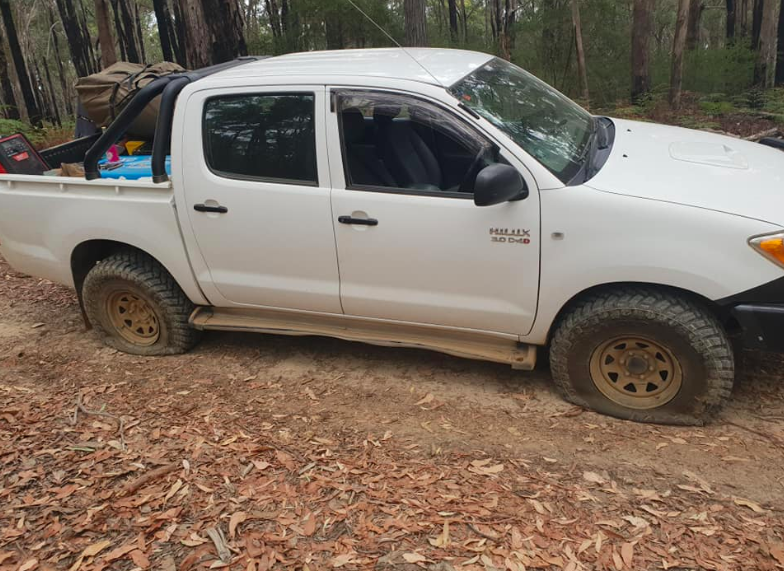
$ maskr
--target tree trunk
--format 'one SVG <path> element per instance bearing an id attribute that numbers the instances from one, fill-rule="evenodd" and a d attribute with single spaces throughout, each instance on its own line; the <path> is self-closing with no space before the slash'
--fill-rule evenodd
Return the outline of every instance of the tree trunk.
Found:
<path id="1" fill-rule="evenodd" d="M 736 37 L 747 38 L 748 36 L 748 4 L 749 0 L 735 0 Z"/>
<path id="2" fill-rule="evenodd" d="M 44 75 L 41 70 L 46 68 L 45 62 L 41 61 L 34 61 L 35 73 L 34 90 L 38 96 L 39 109 L 43 110 L 44 118 L 57 125 L 61 125 L 56 103 L 53 92 L 47 86 Z"/>
<path id="3" fill-rule="evenodd" d="M 583 41 L 581 19 L 580 15 L 579 0 L 572 0 L 572 17 L 574 30 L 576 49 L 578 70 L 578 74 L 581 90 L 582 99 L 587 102 L 590 98 L 587 71 Z"/>
<path id="4" fill-rule="evenodd" d="M 406 46 L 421 47 L 428 47 L 426 19 L 426 4 L 425 0 L 404 0 L 405 40 Z"/>
<path id="5" fill-rule="evenodd" d="M 32 63 L 28 62 L 28 69 L 29 69 L 33 95 L 35 99 L 36 105 L 40 113 L 43 120 L 52 121 L 52 114 L 45 93 L 42 92 L 40 78 L 41 76 L 38 62 L 32 58 Z"/>
<path id="6" fill-rule="evenodd" d="M 178 0 L 184 28 L 184 39 L 182 43 L 185 60 L 189 69 L 196 69 L 210 65 L 210 34 L 205 20 L 201 2 L 193 0 Z"/>
<path id="7" fill-rule="evenodd" d="M 763 87 L 771 87 L 775 84 L 777 49 L 777 28 L 778 20 L 777 16 L 778 0 L 760 0 L 762 7 L 762 14 L 760 24 L 760 32 L 759 47 L 757 63 L 755 67 L 755 83 Z"/>
<path id="8" fill-rule="evenodd" d="M 24 103 L 27 110 L 28 119 L 32 125 L 42 127 L 41 115 L 32 90 L 32 86 L 26 65 L 24 56 L 20 46 L 9 0 L 0 0 L 0 10 L 7 37 L 9 47 L 18 79 Z"/>
<path id="9" fill-rule="evenodd" d="M 2 100 L 4 105 L 3 114 L 6 118 L 16 120 L 20 119 L 19 111 L 10 76 L 4 43 L 0 36 L 0 88 L 2 91 Z"/>
<path id="10" fill-rule="evenodd" d="M 499 3 L 499 46 L 502 57 L 508 61 L 510 61 L 515 42 L 515 33 L 514 26 L 516 18 L 517 0 L 503 0 L 503 6 L 501 6 L 501 0 L 497 0 Z"/>
<path id="11" fill-rule="evenodd" d="M 287 35 L 290 29 L 289 14 L 290 13 L 288 0 L 281 0 L 281 4 L 280 17 L 282 28 L 284 35 Z"/>
<path id="12" fill-rule="evenodd" d="M 185 21 L 181 11 L 179 2 L 176 0 L 172 0 L 173 13 L 174 17 L 174 30 L 173 35 L 176 36 L 176 41 L 175 52 L 178 63 L 182 66 L 187 67 L 186 46 L 186 38 Z"/>
<path id="13" fill-rule="evenodd" d="M 117 62 L 117 56 L 113 38 L 111 28 L 106 0 L 94 0 L 95 8 L 95 19 L 98 30 L 99 41 L 101 50 L 101 62 L 102 68 L 108 67 Z"/>
<path id="14" fill-rule="evenodd" d="M 690 6 L 688 11 L 686 43 L 685 44 L 687 50 L 692 51 L 698 48 L 700 43 L 701 21 L 704 5 L 701 0 L 690 0 Z"/>
<path id="15" fill-rule="evenodd" d="M 457 44 L 459 41 L 459 34 L 458 15 L 457 0 L 448 0 L 449 23 L 450 29 L 450 36 L 452 44 Z"/>
<path id="16" fill-rule="evenodd" d="M 239 56 L 247 55 L 247 46 L 244 38 L 243 29 L 242 12 L 236 0 L 201 0 L 204 15 L 210 14 L 206 21 L 206 26 L 210 50 L 210 63 L 215 64 L 233 60 Z"/>
<path id="17" fill-rule="evenodd" d="M 73 105 L 72 94 L 67 79 L 61 51 L 59 38 L 55 26 L 55 15 L 50 5 L 48 9 L 49 17 L 49 23 L 51 32 L 52 42 L 54 49 L 54 53 L 57 64 L 59 79 L 66 111 L 69 114 L 73 113 Z"/>
<path id="18" fill-rule="evenodd" d="M 87 65 L 90 74 L 94 73 L 100 68 L 100 63 L 95 54 L 88 25 L 87 14 L 84 5 L 83 0 L 73 0 L 78 3 L 79 12 L 77 18 L 78 18 L 84 45 Z"/>
<path id="19" fill-rule="evenodd" d="M 133 14 L 128 4 L 129 0 L 120 0 L 117 2 L 120 13 L 120 19 L 122 30 L 122 34 L 125 40 L 127 60 L 132 63 L 142 63 L 140 51 L 137 44 L 134 20 Z"/>
<path id="20" fill-rule="evenodd" d="M 111 3 L 114 21 L 115 29 L 117 33 L 117 39 L 120 52 L 120 59 L 123 61 L 128 61 L 126 43 L 124 31 L 120 17 L 120 13 L 119 0 L 111 0 Z"/>
<path id="21" fill-rule="evenodd" d="M 461 0 L 461 14 L 463 25 L 463 42 L 467 43 L 469 38 L 468 33 L 468 14 L 466 8 L 466 0 Z"/>
<path id="22" fill-rule="evenodd" d="M 299 23 L 299 17 L 292 8 L 294 0 L 280 0 L 280 19 L 284 42 L 283 49 L 288 52 L 295 51 L 299 51 L 303 48 L 301 42 Z"/>
<path id="23" fill-rule="evenodd" d="M 135 33 L 137 41 L 137 45 L 139 50 L 141 63 L 146 63 L 147 61 L 145 50 L 144 41 L 144 35 L 141 26 L 141 18 L 139 15 L 139 8 L 138 3 L 134 2 L 133 6 L 135 26 Z"/>
<path id="24" fill-rule="evenodd" d="M 754 0 L 753 8 L 752 29 L 752 36 L 751 45 L 753 50 L 759 50 L 762 30 L 763 10 L 765 0 Z"/>
<path id="25" fill-rule="evenodd" d="M 653 21 L 653 11 L 655 0 L 634 0 L 632 34 L 632 85 L 631 96 L 633 104 L 638 104 L 649 94 L 651 86 L 650 69 L 650 43 Z"/>
<path id="26" fill-rule="evenodd" d="M 274 39 L 280 39 L 282 34 L 280 18 L 278 8 L 275 0 L 265 0 L 266 11 L 268 15 L 271 31 Z"/>
<path id="27" fill-rule="evenodd" d="M 173 25 L 169 11 L 167 0 L 153 0 L 153 5 L 156 18 L 161 45 L 163 58 L 166 61 L 176 61 L 175 57 L 174 42 L 176 42 L 173 31 Z"/>
<path id="28" fill-rule="evenodd" d="M 52 79 L 50 70 L 46 62 L 43 62 L 43 66 L 45 72 L 48 89 L 53 108 L 55 121 L 58 126 L 62 126 L 62 120 L 54 86 Z"/>
<path id="29" fill-rule="evenodd" d="M 777 35 L 778 37 L 778 50 L 776 68 L 776 85 L 784 85 L 784 0 L 781 0 L 779 15 Z"/>
<path id="30" fill-rule="evenodd" d="M 737 20 L 736 7 L 736 0 L 726 0 L 726 8 L 727 12 L 726 19 L 726 36 L 727 44 L 730 45 L 734 44 L 736 32 L 736 24 Z"/>
<path id="31" fill-rule="evenodd" d="M 345 46 L 343 25 L 341 15 L 336 9 L 330 9 L 325 15 L 325 19 L 326 45 L 328 50 L 336 50 L 343 49 Z"/>
<path id="32" fill-rule="evenodd" d="M 56 0 L 59 14 L 62 22 L 73 64 L 78 76 L 82 77 L 90 75 L 92 68 L 87 45 L 90 41 L 89 37 L 85 38 L 83 34 L 83 29 L 73 4 L 72 0 Z"/>
<path id="33" fill-rule="evenodd" d="M 689 0 L 679 0 L 677 14 L 672 55 L 671 83 L 669 97 L 669 101 L 672 108 L 676 110 L 680 107 L 681 99 L 683 72 L 683 58 L 687 43 L 688 27 L 688 23 L 690 20 L 690 11 L 694 4 Z"/>

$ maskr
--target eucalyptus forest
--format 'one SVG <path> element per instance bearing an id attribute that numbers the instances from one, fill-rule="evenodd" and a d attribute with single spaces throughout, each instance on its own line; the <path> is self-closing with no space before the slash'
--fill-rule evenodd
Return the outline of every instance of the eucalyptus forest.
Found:
<path id="1" fill-rule="evenodd" d="M 700 128 L 728 129 L 726 117 L 740 123 L 780 124 L 784 111 L 784 98 L 775 87 L 784 84 L 784 0 L 0 0 L 2 47 L 0 51 L 0 101 L 2 105 L 2 132 L 25 130 L 39 139 L 47 132 L 68 131 L 75 117 L 75 81 L 119 61 L 153 63 L 165 60 L 193 69 L 250 54 L 276 54 L 312 50 L 383 47 L 402 45 L 468 49 L 494 53 L 521 66 L 591 109 L 638 117 L 648 117 Z"/>

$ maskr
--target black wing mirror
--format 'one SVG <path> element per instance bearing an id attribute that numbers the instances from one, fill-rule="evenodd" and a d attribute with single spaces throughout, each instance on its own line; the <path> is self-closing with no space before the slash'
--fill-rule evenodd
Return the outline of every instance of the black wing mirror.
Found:
<path id="1" fill-rule="evenodd" d="M 515 167 L 504 164 L 492 164 L 481 170 L 477 176 L 474 187 L 474 201 L 476 206 L 490 206 L 500 204 L 505 202 L 526 199 L 529 193 L 525 181 Z"/>

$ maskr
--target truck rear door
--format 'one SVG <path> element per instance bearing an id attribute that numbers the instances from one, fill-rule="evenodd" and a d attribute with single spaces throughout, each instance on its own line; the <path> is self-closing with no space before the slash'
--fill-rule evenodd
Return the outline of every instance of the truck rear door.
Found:
<path id="1" fill-rule="evenodd" d="M 330 203 L 330 177 L 327 161 L 323 86 L 265 87 L 256 88 L 206 89 L 195 92 L 187 99 L 181 147 L 185 206 L 196 246 L 193 265 L 204 290 L 215 306 L 247 305 L 341 313 L 337 259 Z"/>

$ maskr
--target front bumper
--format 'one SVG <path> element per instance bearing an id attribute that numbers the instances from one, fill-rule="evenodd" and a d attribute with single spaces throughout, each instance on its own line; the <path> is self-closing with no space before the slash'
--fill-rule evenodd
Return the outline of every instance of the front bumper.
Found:
<path id="1" fill-rule="evenodd" d="M 742 328 L 742 341 L 744 346 L 749 348 L 784 352 L 784 305 L 743 304 L 732 308 L 731 312 Z"/>

